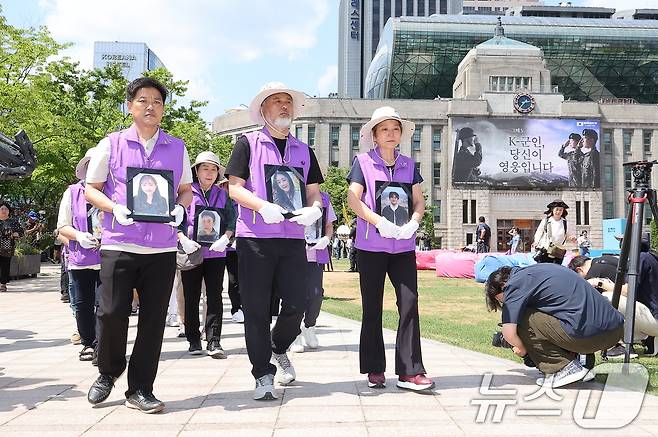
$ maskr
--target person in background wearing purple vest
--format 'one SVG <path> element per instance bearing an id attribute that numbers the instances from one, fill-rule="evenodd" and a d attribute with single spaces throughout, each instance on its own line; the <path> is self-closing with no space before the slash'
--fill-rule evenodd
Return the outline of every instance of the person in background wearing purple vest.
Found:
<path id="1" fill-rule="evenodd" d="M 316 157 L 308 146 L 290 134 L 291 121 L 300 114 L 304 101 L 304 95 L 277 82 L 265 85 L 251 103 L 250 114 L 253 122 L 267 127 L 240 137 L 236 143 L 226 170 L 229 180 L 229 194 L 239 205 L 236 226 L 240 291 L 245 320 L 245 338 L 253 375 L 256 380 L 254 400 L 275 400 L 274 379 L 278 367 L 270 363 L 272 356 L 279 367 L 279 382 L 285 385 L 296 379 L 295 371 L 285 352 L 300 333 L 300 325 L 306 305 L 306 292 L 305 275 L 298 274 L 306 263 L 304 227 L 313 224 L 322 214 L 319 186 L 323 179 Z M 265 177 L 265 164 L 299 168 L 305 185 L 306 206 L 294 211 L 294 217 L 287 219 L 283 215 L 286 211 L 280 206 L 268 201 Z M 270 306 L 274 289 L 281 299 L 281 309 L 274 328 L 270 333 Z"/>
<path id="2" fill-rule="evenodd" d="M 375 110 L 370 121 L 361 128 L 360 143 L 371 151 L 355 156 L 351 170 L 347 177 L 349 183 L 348 204 L 357 215 L 356 246 L 362 301 L 362 323 L 359 352 L 361 373 L 368 374 L 368 387 L 383 388 L 386 382 L 384 373 L 386 368 L 382 323 L 384 281 L 387 274 L 395 290 L 399 315 L 395 354 L 395 372 L 398 376 L 397 387 L 418 391 L 431 389 L 434 385 L 432 380 L 426 377 L 421 353 L 415 249 L 415 233 L 424 215 L 424 200 L 420 186 L 422 179 L 411 158 L 401 155 L 397 150 L 400 143 L 410 141 L 415 128 L 414 123 L 404 120 L 390 107 L 382 107 Z M 402 226 L 395 225 L 384 217 L 374 212 L 376 205 L 376 183 L 390 181 L 412 185 L 413 212 L 410 220 Z"/>
<path id="3" fill-rule="evenodd" d="M 88 164 L 95 149 L 91 147 L 76 167 L 76 175 L 80 181 L 68 187 L 63 194 L 60 204 L 57 225 L 58 233 L 69 241 L 68 248 L 68 267 L 75 300 L 75 318 L 82 348 L 79 357 L 79 361 L 90 361 L 94 359 L 96 343 L 96 297 L 97 289 L 100 285 L 99 273 L 101 261 L 100 254 L 100 242 L 92 233 L 92 229 L 88 229 L 88 204 L 85 198 L 85 180 Z"/>
<path id="4" fill-rule="evenodd" d="M 311 246 L 307 246 L 306 251 L 306 280 L 307 300 L 303 323 L 301 326 L 302 332 L 293 343 L 290 348 L 291 352 L 299 353 L 304 352 L 304 346 L 302 343 L 302 335 L 307 346 L 311 349 L 317 349 L 319 344 L 315 330 L 316 322 L 320 312 L 323 298 L 323 265 L 329 263 L 329 254 L 328 247 L 333 234 L 333 224 L 337 219 L 335 212 L 332 207 L 329 194 L 321 191 L 322 202 L 322 206 L 325 210 L 326 218 L 324 229 L 324 235 Z"/>
<path id="5" fill-rule="evenodd" d="M 179 241 L 186 252 L 191 253 L 200 247 L 199 243 L 190 238 L 194 236 L 194 223 L 198 206 L 220 209 L 222 217 L 226 222 L 226 232 L 208 247 L 203 247 L 203 263 L 193 269 L 180 272 L 183 285 L 185 308 L 185 331 L 189 346 L 189 353 L 193 355 L 201 355 L 202 351 L 199 327 L 199 307 L 202 281 L 206 284 L 207 309 L 205 320 L 205 329 L 207 341 L 206 353 L 210 356 L 217 359 L 227 358 L 220 344 L 223 311 L 222 296 L 226 252 L 226 248 L 235 231 L 235 219 L 233 205 L 226 191 L 215 185 L 224 170 L 216 154 L 210 151 L 203 151 L 196 157 L 193 167 L 195 180 L 192 185 L 193 199 L 187 210 L 187 222 L 183 223 L 178 235 Z M 210 211 L 204 211 L 198 219 L 203 221 L 203 214 Z"/>
<path id="6" fill-rule="evenodd" d="M 157 372 L 168 304 L 176 268 L 177 228 L 183 220 L 185 211 L 192 201 L 192 178 L 188 154 L 183 141 L 168 134 L 160 129 L 167 93 L 165 87 L 155 79 L 143 77 L 130 82 L 127 89 L 127 107 L 134 122 L 128 129 L 111 134 L 100 142 L 89 164 L 86 181 L 86 198 L 91 204 L 104 211 L 101 244 L 101 289 L 97 314 L 99 322 L 98 355 L 99 376 L 89 390 L 88 401 L 95 405 L 108 398 L 116 380 L 126 369 L 126 347 L 133 288 L 139 293 L 139 314 L 137 333 L 129 363 L 126 406 L 148 413 L 160 412 L 165 404 L 153 396 L 153 385 Z M 173 190 L 177 194 L 176 205 L 171 212 L 172 221 L 168 223 L 136 222 L 130 216 L 131 212 L 126 206 L 127 168 L 168 170 L 173 172 Z"/>

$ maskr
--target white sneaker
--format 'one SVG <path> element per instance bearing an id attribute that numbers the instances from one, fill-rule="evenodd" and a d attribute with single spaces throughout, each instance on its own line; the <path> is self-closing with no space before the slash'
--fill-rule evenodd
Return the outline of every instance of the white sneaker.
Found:
<path id="1" fill-rule="evenodd" d="M 583 367 L 577 359 L 567 364 L 564 368 L 553 374 L 545 375 L 545 378 L 540 378 L 536 380 L 536 384 L 542 386 L 548 386 L 554 388 L 558 388 L 582 380 L 587 376 L 589 376 L 589 370 Z M 591 378 L 587 379 L 591 381 Z"/>
<path id="2" fill-rule="evenodd" d="M 302 333 L 307 346 L 312 349 L 318 349 L 319 343 L 315 331 L 315 326 L 307 328 L 302 324 Z"/>
<path id="3" fill-rule="evenodd" d="M 296 376 L 295 370 L 287 356 L 286 352 L 281 354 L 272 353 L 272 357 L 273 357 L 276 363 L 279 370 L 278 375 L 278 380 L 280 384 L 285 385 L 289 384 L 295 380 Z"/>
<path id="4" fill-rule="evenodd" d="M 268 374 L 256 379 L 255 388 L 253 399 L 256 400 L 273 400 L 277 399 L 276 393 L 274 389 L 274 375 Z"/>
<path id="5" fill-rule="evenodd" d="M 180 325 L 177 314 L 169 314 L 166 319 L 166 326 L 173 327 L 179 327 Z"/>
<path id="6" fill-rule="evenodd" d="M 184 325 L 181 324 L 179 327 L 177 335 L 177 338 L 186 338 L 185 329 Z"/>
<path id="7" fill-rule="evenodd" d="M 303 353 L 304 351 L 304 347 L 302 341 L 302 335 L 300 334 L 290 346 L 289 351 L 295 353 Z"/>
<path id="8" fill-rule="evenodd" d="M 236 323 L 244 323 L 244 315 L 242 310 L 240 308 L 237 312 L 232 315 L 232 321 Z"/>

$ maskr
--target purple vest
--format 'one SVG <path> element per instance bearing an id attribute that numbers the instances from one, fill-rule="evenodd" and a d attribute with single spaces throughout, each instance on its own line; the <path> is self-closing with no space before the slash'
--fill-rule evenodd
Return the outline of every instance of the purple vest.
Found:
<path id="1" fill-rule="evenodd" d="M 71 197 L 72 218 L 73 228 L 82 232 L 89 232 L 87 218 L 87 202 L 85 198 L 85 187 L 81 181 L 76 184 L 69 186 Z M 69 264 L 78 267 L 86 267 L 101 264 L 100 251 L 98 248 L 94 249 L 84 249 L 77 241 L 72 240 L 69 245 L 69 255 L 68 260 Z"/>
<path id="2" fill-rule="evenodd" d="M 227 195 L 226 191 L 214 185 L 211 186 L 207 202 L 199 183 L 192 183 L 193 199 L 187 210 L 187 234 L 189 238 L 193 238 L 194 234 L 194 222 L 197 206 L 203 206 L 216 208 L 220 209 L 224 207 L 226 203 Z M 210 251 L 208 247 L 204 246 L 202 248 L 204 259 L 213 258 L 222 258 L 226 256 L 226 252 Z"/>
<path id="3" fill-rule="evenodd" d="M 287 161 L 284 163 L 279 151 L 267 129 L 263 128 L 262 130 L 245 134 L 250 146 L 250 175 L 245 184 L 245 188 L 252 192 L 261 199 L 267 199 L 267 192 L 264 177 L 264 165 L 269 164 L 303 168 L 304 183 L 306 182 L 310 166 L 310 153 L 307 145 L 289 134 L 286 147 Z M 238 237 L 264 238 L 281 238 L 304 239 L 304 227 L 288 220 L 275 224 L 265 224 L 259 213 L 239 204 L 236 226 L 236 233 Z"/>
<path id="4" fill-rule="evenodd" d="M 134 126 L 126 130 L 109 134 L 111 147 L 109 161 L 109 174 L 103 190 L 106 196 L 116 203 L 126 206 L 126 187 L 127 167 L 173 170 L 174 176 L 174 193 L 176 193 L 182 176 L 185 144 L 182 140 L 169 135 L 160 129 L 157 141 L 149 157 L 141 144 Z M 165 223 L 148 223 L 135 221 L 133 225 L 125 226 L 118 223 L 111 212 L 106 212 L 104 216 L 102 240 L 104 244 L 134 244 L 145 247 L 154 248 L 172 248 L 177 246 L 177 229 Z"/>
<path id="5" fill-rule="evenodd" d="M 366 182 L 366 188 L 361 200 L 374 212 L 376 208 L 375 197 L 375 181 L 390 181 L 412 184 L 413 180 L 415 165 L 412 159 L 403 155 L 398 155 L 395 165 L 392 179 L 385 164 L 375 151 L 356 155 Z M 361 218 L 357 218 L 357 227 L 355 247 L 362 250 L 395 254 L 415 250 L 415 235 L 406 240 L 399 240 L 381 237 L 375 227 Z"/>
<path id="6" fill-rule="evenodd" d="M 316 260 L 314 261 L 320 264 L 329 264 L 329 252 L 328 247 L 321 250 L 316 250 L 311 248 L 307 250 L 307 257 L 309 252 L 315 252 L 315 256 Z M 324 215 L 327 216 L 328 221 L 327 210 L 328 206 L 329 208 L 330 202 L 330 198 L 328 193 L 322 192 L 321 191 L 322 205 L 324 209 Z"/>

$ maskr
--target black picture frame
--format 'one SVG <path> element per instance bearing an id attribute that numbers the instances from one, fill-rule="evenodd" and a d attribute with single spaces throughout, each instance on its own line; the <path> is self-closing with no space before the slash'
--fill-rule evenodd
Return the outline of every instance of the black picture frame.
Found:
<path id="1" fill-rule="evenodd" d="M 102 219 L 99 214 L 104 214 L 105 212 L 94 206 L 90 204 L 86 204 L 87 224 L 87 232 L 91 234 L 99 241 L 101 240 L 102 232 Z"/>
<path id="2" fill-rule="evenodd" d="M 375 181 L 375 199 L 376 213 L 386 218 L 392 223 L 401 226 L 409 222 L 413 214 L 413 203 L 412 184 L 408 183 L 385 181 Z M 389 194 L 393 192 L 397 193 L 399 200 L 398 207 L 394 212 L 390 206 Z M 398 214 L 396 210 L 403 208 L 404 215 Z M 406 200 L 402 197 L 406 196 Z"/>
<path id="3" fill-rule="evenodd" d="M 126 188 L 126 193 L 127 207 L 132 213 L 128 216 L 139 222 L 169 223 L 175 219 L 170 213 L 174 208 L 174 175 L 172 170 L 127 167 Z M 150 175 L 150 178 L 156 182 L 156 191 L 158 195 L 154 197 L 153 202 L 149 205 L 147 200 L 139 193 L 135 196 L 135 191 L 140 189 L 139 185 L 145 175 Z M 166 194 L 161 192 L 166 190 Z"/>
<path id="4" fill-rule="evenodd" d="M 322 216 L 318 219 L 311 225 L 305 226 L 304 231 L 305 240 L 307 245 L 311 247 L 315 245 L 319 239 L 326 235 L 325 229 L 327 221 L 327 208 L 322 208 Z"/>
<path id="5" fill-rule="evenodd" d="M 193 223 L 193 240 L 200 244 L 202 246 L 208 247 L 218 240 L 225 234 L 227 227 L 226 219 L 221 209 L 211 207 L 195 206 L 195 215 Z M 203 229 L 201 222 L 202 218 L 209 215 L 213 215 L 214 217 L 213 227 L 214 233 L 209 235 L 200 235 Z M 219 224 L 217 224 L 217 220 L 219 220 Z"/>
<path id="6" fill-rule="evenodd" d="M 304 176 L 304 169 L 300 167 L 293 167 L 280 165 L 264 164 L 264 176 L 267 193 L 267 200 L 284 208 L 287 212 L 283 214 L 285 218 L 290 218 L 294 217 L 293 211 L 306 206 L 307 204 Z M 291 183 L 295 192 L 292 199 L 285 197 L 285 193 L 280 187 L 274 179 L 279 175 L 283 175 L 287 180 L 289 186 Z"/>

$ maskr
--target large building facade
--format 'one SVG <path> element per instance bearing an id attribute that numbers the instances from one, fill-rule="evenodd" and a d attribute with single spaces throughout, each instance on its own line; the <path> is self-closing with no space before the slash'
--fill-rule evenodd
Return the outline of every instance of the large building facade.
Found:
<path id="1" fill-rule="evenodd" d="M 460 64 L 453 85 L 455 98 L 424 99 L 308 99 L 302 115 L 294 121 L 293 134 L 313 147 L 322 168 L 333 166 L 348 168 L 356 154 L 366 152 L 359 146 L 359 130 L 376 108 L 386 105 L 394 106 L 402 116 L 415 122 L 416 129 L 410 144 L 400 144 L 401 153 L 413 157 L 424 178 L 422 187 L 434 209 L 435 234 L 443 248 L 461 248 L 473 242 L 478 216 L 485 216 L 494 234 L 493 249 L 506 250 L 507 233 L 512 226 L 520 228 L 526 251 L 547 204 L 555 198 L 563 198 L 570 206 L 568 219 L 571 232 L 587 230 L 595 246 L 601 247 L 603 235 L 602 219 L 625 216 L 627 209 L 626 191 L 632 186 L 631 173 L 622 166 L 623 162 L 655 159 L 658 155 L 658 105 L 632 103 L 626 100 L 598 102 L 569 100 L 555 90 L 542 87 L 542 81 L 552 82 L 542 49 L 499 35 L 470 50 Z M 593 130 L 597 138 L 595 149 L 599 163 L 596 184 L 572 186 L 565 181 L 572 176 L 563 146 L 574 133 L 579 137 L 591 134 Z M 466 132 L 475 133 L 484 152 L 474 180 L 470 182 L 456 177 Z M 214 132 L 236 137 L 244 132 L 260 128 L 251 122 L 247 111 L 235 111 L 216 118 L 213 125 Z M 654 187 L 658 181 L 658 167 L 653 174 Z"/>
<path id="2" fill-rule="evenodd" d="M 118 64 L 121 68 L 124 77 L 131 81 L 141 76 L 145 71 L 149 71 L 165 66 L 158 57 L 145 43 L 137 42 L 100 42 L 98 41 L 94 43 L 94 58 L 93 67 L 102 69 L 110 65 Z"/>
<path id="3" fill-rule="evenodd" d="M 520 6 L 540 6 L 545 3 L 541 0 L 463 0 L 463 15 L 470 15 L 476 14 L 481 15 L 505 15 L 508 9 Z"/>
<path id="4" fill-rule="evenodd" d="M 340 97 L 351 97 L 356 98 L 363 97 L 363 80 L 366 72 L 379 43 L 381 32 L 390 17 L 412 16 L 426 17 L 438 14 L 460 14 L 462 10 L 462 0 L 341 0 L 339 10 L 339 48 L 338 71 L 338 93 Z"/>

